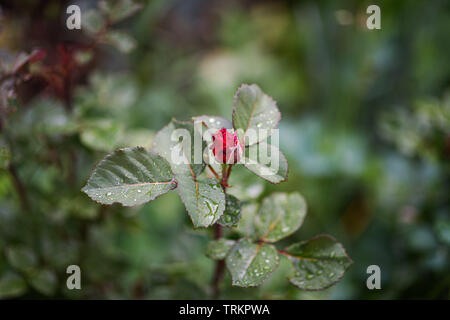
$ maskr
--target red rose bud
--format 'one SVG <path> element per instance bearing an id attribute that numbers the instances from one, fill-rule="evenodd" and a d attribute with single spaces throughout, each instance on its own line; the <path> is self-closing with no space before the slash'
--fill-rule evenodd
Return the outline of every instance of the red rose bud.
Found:
<path id="1" fill-rule="evenodd" d="M 238 162 L 243 152 L 243 147 L 238 138 L 236 132 L 229 132 L 226 128 L 222 128 L 215 133 L 212 137 L 213 142 L 211 148 L 216 159 L 219 163 L 234 164 Z"/>

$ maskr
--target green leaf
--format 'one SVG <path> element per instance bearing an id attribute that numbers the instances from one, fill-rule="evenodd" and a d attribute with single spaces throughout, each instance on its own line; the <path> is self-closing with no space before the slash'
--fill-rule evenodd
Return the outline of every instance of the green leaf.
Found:
<path id="1" fill-rule="evenodd" d="M 155 150 L 169 162 L 178 184 L 178 189 L 181 199 L 185 206 L 195 227 L 207 227 L 215 223 L 222 215 L 225 208 L 225 195 L 220 185 L 214 179 L 198 179 L 198 175 L 202 172 L 205 166 L 202 155 L 202 150 L 206 145 L 202 139 L 199 131 L 194 129 L 194 124 L 192 121 L 186 122 L 181 122 L 173 119 L 170 124 L 158 132 L 155 137 L 154 144 Z M 175 132 L 178 129 L 182 130 Z"/>
<path id="2" fill-rule="evenodd" d="M 259 143 L 246 148 L 244 162 L 245 167 L 260 177 L 272 183 L 276 184 L 287 180 L 288 170 L 288 164 L 286 159 L 276 146 L 264 142 Z"/>
<path id="3" fill-rule="evenodd" d="M 306 215 L 306 203 L 302 196 L 297 191 L 289 194 L 285 193 L 274 193 L 264 199 L 262 202 L 258 215 L 255 216 L 255 224 L 257 237 L 258 237 L 266 242 L 275 242 L 295 232 L 301 225 Z"/>
<path id="4" fill-rule="evenodd" d="M 194 122 L 198 121 L 204 124 L 209 129 L 216 129 L 218 130 L 224 128 L 228 129 L 232 129 L 233 127 L 232 123 L 227 119 L 223 117 L 217 116 L 213 116 L 203 115 L 201 116 L 193 117 Z"/>
<path id="5" fill-rule="evenodd" d="M 19 296 L 23 294 L 27 289 L 26 283 L 23 278 L 16 274 L 11 272 L 6 272 L 0 276 L 0 299 L 7 298 L 11 298 Z"/>
<path id="6" fill-rule="evenodd" d="M 241 209 L 241 218 L 238 225 L 237 230 L 238 232 L 248 238 L 255 240 L 257 240 L 257 235 L 255 229 L 255 221 L 258 209 L 258 205 L 255 203 L 248 203 L 243 205 Z"/>
<path id="7" fill-rule="evenodd" d="M 218 222 L 220 224 L 227 227 L 236 227 L 238 224 L 240 219 L 241 213 L 241 209 L 240 200 L 233 196 L 228 194 L 226 194 L 226 199 L 225 210 Z"/>
<path id="8" fill-rule="evenodd" d="M 124 53 L 128 53 L 132 51 L 136 46 L 136 40 L 126 33 L 125 32 L 117 31 L 110 31 L 105 34 L 104 39 L 105 42 L 113 46 L 121 52 Z"/>
<path id="9" fill-rule="evenodd" d="M 158 131 L 154 139 L 154 150 L 167 160 L 171 165 L 184 166 L 187 164 L 192 171 L 193 175 L 198 176 L 204 170 L 205 166 L 203 159 L 202 152 L 206 148 L 206 144 L 202 138 L 200 129 L 195 127 L 193 121 L 180 121 L 174 119 L 165 127 L 159 131 Z M 201 126 L 201 122 L 196 125 Z"/>
<path id="10" fill-rule="evenodd" d="M 151 149 L 153 145 L 154 132 L 150 130 L 146 129 L 129 129 L 131 130 L 126 130 L 126 134 L 121 136 L 119 140 L 118 145 L 123 147 L 128 146 L 140 146 L 146 148 Z"/>
<path id="11" fill-rule="evenodd" d="M 131 146 L 140 146 L 146 148 L 151 148 L 153 140 L 153 132 L 146 129 L 137 129 L 125 130 L 124 126 L 119 122 L 108 119 L 91 119 L 82 122 L 81 128 L 80 139 L 83 144 L 93 150 L 111 152 L 118 148 L 121 148 Z"/>
<path id="12" fill-rule="evenodd" d="M 234 245 L 237 242 L 233 240 L 223 239 L 219 239 L 221 240 L 216 240 L 209 242 L 209 243 L 206 250 L 206 256 L 214 260 L 220 260 L 225 259 L 226 256 L 230 250 Z"/>
<path id="13" fill-rule="evenodd" d="M 225 195 L 220 185 L 216 180 L 212 179 L 196 180 L 184 173 L 180 172 L 180 174 L 176 174 L 176 178 L 179 186 L 178 191 L 185 206 L 195 227 L 207 227 L 214 224 L 223 214 L 225 207 Z"/>
<path id="14" fill-rule="evenodd" d="M 119 139 L 123 136 L 124 130 L 123 126 L 118 122 L 113 121 L 109 119 L 100 119 L 96 120 L 89 120 L 84 122 L 80 137 L 81 142 L 86 146 L 94 150 L 111 152 L 113 150 L 118 147 L 118 143 Z"/>
<path id="15" fill-rule="evenodd" d="M 435 230 L 438 237 L 444 244 L 449 245 L 450 245 L 450 218 L 446 217 L 441 217 L 437 218 L 434 224 Z"/>
<path id="16" fill-rule="evenodd" d="M 234 98 L 233 111 L 232 115 L 234 128 L 238 131 L 239 139 L 248 145 L 249 141 L 243 139 L 251 128 L 253 130 L 258 134 L 257 141 L 252 142 L 251 144 L 266 140 L 271 134 L 271 129 L 277 128 L 281 115 L 274 100 L 269 96 L 263 93 L 261 89 L 255 84 L 249 85 L 243 84 L 237 91 Z M 259 129 L 265 129 L 260 131 Z"/>
<path id="17" fill-rule="evenodd" d="M 58 100 L 49 98 L 39 98 L 33 103 L 32 108 L 28 109 L 23 118 L 24 131 L 28 134 L 31 127 L 36 135 L 41 134 L 51 135 L 56 134 L 71 134 L 77 132 L 77 125 L 64 109 L 64 106 Z"/>
<path id="18" fill-rule="evenodd" d="M 43 269 L 38 271 L 30 277 L 30 282 L 32 287 L 43 294 L 49 296 L 55 293 L 57 285 L 57 279 L 55 273 L 52 271 L 47 269 Z"/>
<path id="19" fill-rule="evenodd" d="M 99 2 L 99 7 L 101 11 L 108 15 L 110 22 L 117 22 L 128 17 L 132 15 L 142 7 L 142 5 L 132 0 L 107 1 L 104 0 Z"/>
<path id="20" fill-rule="evenodd" d="M 139 205 L 152 200 L 176 187 L 176 183 L 173 179 L 173 175 L 168 162 L 152 151 L 140 147 L 120 149 L 106 156 L 103 160 L 99 162 L 83 190 L 91 199 L 103 204 L 111 204 L 117 202 L 125 206 L 130 206 Z"/>
<path id="21" fill-rule="evenodd" d="M 246 287 L 257 286 L 263 283 L 278 266 L 279 259 L 277 251 L 272 245 L 266 244 L 257 244 L 253 243 L 248 239 L 241 239 L 230 251 L 226 258 L 226 265 L 232 277 L 232 284 L 236 286 Z"/>
<path id="22" fill-rule="evenodd" d="M 322 290 L 331 286 L 340 280 L 353 262 L 348 256 L 343 246 L 332 237 L 328 235 L 319 235 L 309 240 L 294 244 L 285 249 L 284 253 L 293 264 L 295 271 L 294 275 L 289 277 L 291 283 L 304 290 Z"/>
<path id="23" fill-rule="evenodd" d="M 0 169 L 6 169 L 8 168 L 11 161 L 11 153 L 10 149 L 6 146 L 0 138 Z"/>
<path id="24" fill-rule="evenodd" d="M 98 10 L 94 9 L 90 9 L 81 15 L 81 19 L 82 29 L 87 31 L 87 32 L 91 34 L 95 34 L 99 32 L 103 29 L 105 25 L 105 21 L 104 19 Z"/>
<path id="25" fill-rule="evenodd" d="M 37 264 L 37 258 L 34 252 L 30 249 L 26 247 L 21 245 L 11 247 L 7 248 L 6 253 L 7 258 L 9 263 L 14 267 L 24 272 L 28 272 L 36 268 Z"/>

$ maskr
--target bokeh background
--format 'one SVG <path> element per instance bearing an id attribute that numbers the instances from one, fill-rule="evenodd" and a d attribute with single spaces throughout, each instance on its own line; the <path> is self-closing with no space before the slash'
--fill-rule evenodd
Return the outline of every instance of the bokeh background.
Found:
<path id="1" fill-rule="evenodd" d="M 140 207 L 100 206 L 80 192 L 96 162 L 120 146 L 150 146 L 154 134 L 174 117 L 182 119 L 201 114 L 221 115 L 231 119 L 233 95 L 241 83 L 256 83 L 277 101 L 281 111 L 280 146 L 290 165 L 288 182 L 274 186 L 245 171 L 233 170 L 231 191 L 242 200 L 260 199 L 274 191 L 300 191 L 310 207 L 303 227 L 284 242 L 304 240 L 319 233 L 330 233 L 342 242 L 355 263 L 340 283 L 322 292 L 302 292 L 288 283 L 289 265 L 283 260 L 274 275 L 261 287 L 248 289 L 231 287 L 228 273 L 222 283 L 222 299 L 450 299 L 450 68 L 450 3 L 446 1 L 223 1 L 213 0 L 141 1 L 138 9 L 131 1 L 47 1 L 0 1 L 0 104 L 0 298 L 171 299 L 208 299 L 214 263 L 203 254 L 211 235 L 211 230 L 194 230 L 186 212 L 175 192 Z M 66 267 L 72 263 L 82 267 L 82 290 L 66 290 Z M 66 6 L 75 3 L 81 7 L 83 30 L 66 29 Z M 372 3 L 381 6 L 381 30 L 366 29 L 366 7 Z M 381 290 L 366 289 L 367 267 L 373 263 L 381 267 Z"/>

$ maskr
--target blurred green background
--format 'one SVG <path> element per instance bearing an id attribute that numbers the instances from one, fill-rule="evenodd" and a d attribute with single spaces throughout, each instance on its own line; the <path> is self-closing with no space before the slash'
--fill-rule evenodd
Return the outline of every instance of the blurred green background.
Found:
<path id="1" fill-rule="evenodd" d="M 131 1 L 118 1 L 110 7 L 96 1 L 78 1 L 83 19 L 82 31 L 65 28 L 67 1 L 3 1 L 1 2 L 0 35 L 2 130 L 0 134 L 0 298 L 208 299 L 214 263 L 203 254 L 212 230 L 193 230 L 189 217 L 175 192 L 140 207 L 100 206 L 80 192 L 96 162 L 120 146 L 151 146 L 153 134 L 175 117 L 182 119 L 201 114 L 220 115 L 230 119 L 234 93 L 241 83 L 256 83 L 277 101 L 281 112 L 280 147 L 289 161 L 289 181 L 273 186 L 245 170 L 233 169 L 230 191 L 243 200 L 260 199 L 274 191 L 300 191 L 308 202 L 308 213 L 303 227 L 284 242 L 289 243 L 327 232 L 343 243 L 354 263 L 340 283 L 322 292 L 302 292 L 285 280 L 290 268 L 285 260 L 262 287 L 248 289 L 232 287 L 228 273 L 222 283 L 222 299 L 450 299 L 450 40 L 450 2 L 446 1 L 221 1 L 213 0 L 143 1 L 140 9 L 120 18 L 132 7 Z M 21 72 L 29 75 L 11 89 L 5 80 L 23 53 L 38 48 L 47 51 L 44 60 L 27 64 Z M 82 267 L 82 291 L 66 289 L 66 267 L 72 263 Z M 366 29 L 366 7 L 372 3 L 381 6 L 381 30 Z M 367 268 L 372 263 L 381 267 L 381 290 L 366 289 Z"/>

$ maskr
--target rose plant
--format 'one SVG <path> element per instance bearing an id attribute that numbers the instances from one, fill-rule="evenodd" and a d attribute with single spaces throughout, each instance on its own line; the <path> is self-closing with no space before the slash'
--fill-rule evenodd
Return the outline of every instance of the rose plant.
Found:
<path id="1" fill-rule="evenodd" d="M 252 204 L 241 205 L 240 200 L 226 191 L 231 187 L 228 182 L 234 166 L 243 166 L 267 181 L 276 184 L 287 180 L 288 163 L 277 146 L 278 126 L 281 116 L 275 101 L 257 86 L 244 84 L 236 92 L 233 105 L 232 121 L 216 116 L 198 116 L 186 121 L 173 120 L 155 135 L 153 150 L 147 150 L 141 147 L 122 148 L 108 155 L 98 163 L 83 190 L 91 199 L 105 205 L 119 203 L 124 206 L 134 206 L 148 202 L 172 190 L 176 190 L 185 206 L 195 228 L 213 227 L 214 238 L 208 245 L 206 255 L 217 262 L 212 285 L 212 295 L 218 297 L 219 286 L 226 265 L 235 286 L 249 287 L 261 285 L 278 266 L 280 255 L 286 256 L 292 264 L 292 272 L 288 277 L 291 283 L 303 290 L 322 290 L 338 282 L 352 263 L 342 245 L 329 235 L 319 235 L 306 241 L 292 244 L 281 250 L 273 244 L 297 231 L 303 223 L 307 209 L 305 200 L 298 192 L 288 193 L 274 193 L 263 199 L 259 208 Z M 224 237 L 223 228 L 232 229 L 239 234 L 238 240 Z"/>

